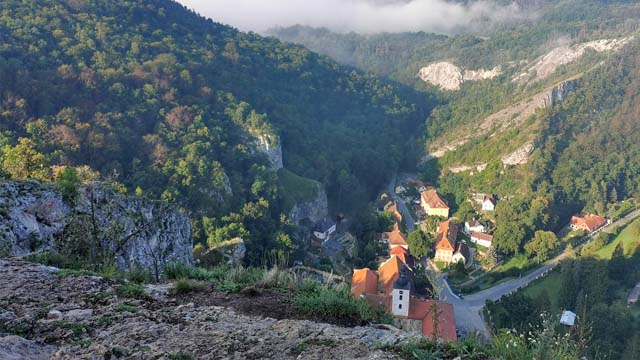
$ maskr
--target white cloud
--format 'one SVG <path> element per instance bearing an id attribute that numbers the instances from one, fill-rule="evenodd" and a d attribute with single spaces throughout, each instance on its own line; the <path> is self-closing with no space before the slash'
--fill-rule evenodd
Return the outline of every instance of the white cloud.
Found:
<path id="1" fill-rule="evenodd" d="M 317 27 L 327 27 L 333 30 L 343 32 L 353 31 L 363 33 L 421 31 L 451 33 L 463 29 L 476 28 L 481 24 L 510 21 L 527 17 L 517 5 L 501 6 L 490 0 L 475 1 L 470 6 L 443 0 L 400 0 L 396 1 L 364 0 L 177 0 L 181 3 L 201 14 L 219 22 L 229 24 L 243 30 L 262 32 L 277 26 L 289 26 L 299 24 Z"/>

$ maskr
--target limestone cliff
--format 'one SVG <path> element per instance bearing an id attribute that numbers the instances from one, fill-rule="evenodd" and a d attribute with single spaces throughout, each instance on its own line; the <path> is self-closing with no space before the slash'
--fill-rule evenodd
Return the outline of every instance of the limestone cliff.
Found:
<path id="1" fill-rule="evenodd" d="M 315 196 L 306 200 L 297 202 L 290 211 L 288 216 L 291 221 L 296 224 L 299 224 L 306 219 L 314 223 L 318 222 L 328 215 L 328 203 L 326 191 L 320 183 L 316 182 L 317 190 Z"/>
<path id="2" fill-rule="evenodd" d="M 261 135 L 257 137 L 256 144 L 259 151 L 265 154 L 271 165 L 272 170 L 276 171 L 283 168 L 283 160 L 282 149 L 280 140 L 278 136 L 273 136 Z"/>
<path id="3" fill-rule="evenodd" d="M 152 271 L 160 271 L 166 263 L 174 261 L 192 263 L 192 244 L 191 228 L 187 216 L 166 203 L 126 196 L 103 184 L 93 184 L 80 188 L 78 198 L 73 205 L 63 200 L 61 194 L 51 185 L 34 182 L 0 182 L 0 255 L 20 256 L 35 252 L 64 250 L 68 240 L 72 237 L 82 240 L 82 244 L 108 250 L 112 254 L 120 267 L 127 268 L 139 266 Z"/>
<path id="4" fill-rule="evenodd" d="M 418 76 L 424 81 L 431 84 L 446 90 L 454 91 L 459 89 L 461 84 L 468 81 L 477 81 L 494 78 L 500 75 L 502 72 L 499 66 L 489 70 L 484 69 L 470 70 L 459 67 L 449 62 L 437 62 L 429 65 L 420 69 Z"/>

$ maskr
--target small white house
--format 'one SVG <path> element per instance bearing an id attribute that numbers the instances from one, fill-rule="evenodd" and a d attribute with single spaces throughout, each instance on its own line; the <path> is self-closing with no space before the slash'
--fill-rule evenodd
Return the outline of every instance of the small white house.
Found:
<path id="1" fill-rule="evenodd" d="M 482 210 L 485 211 L 494 211 L 495 209 L 496 203 L 493 195 L 491 194 L 490 194 L 485 196 L 483 201 L 482 204 Z"/>
<path id="2" fill-rule="evenodd" d="M 464 226 L 465 232 L 466 234 L 470 234 L 473 232 L 477 232 L 482 233 L 486 232 L 486 227 L 481 223 L 476 220 L 473 220 L 469 222 L 465 222 L 465 228 Z"/>
<path id="3" fill-rule="evenodd" d="M 471 232 L 470 237 L 470 241 L 484 247 L 488 248 L 492 246 L 493 236 L 491 235 L 479 232 Z"/>
<path id="4" fill-rule="evenodd" d="M 332 236 L 336 232 L 337 228 L 337 223 L 329 218 L 325 218 L 318 223 L 317 223 L 314 229 L 314 236 L 321 240 L 325 240 Z"/>
<path id="5" fill-rule="evenodd" d="M 576 317 L 576 314 L 570 311 L 566 310 L 562 312 L 562 315 L 560 321 L 561 325 L 572 326 L 575 324 Z"/>

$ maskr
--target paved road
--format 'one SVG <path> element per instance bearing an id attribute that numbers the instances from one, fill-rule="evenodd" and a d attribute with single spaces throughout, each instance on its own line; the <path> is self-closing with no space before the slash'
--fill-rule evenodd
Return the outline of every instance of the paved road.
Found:
<path id="1" fill-rule="evenodd" d="M 545 275 L 569 255 L 565 252 L 548 261 L 542 266 L 528 274 L 519 278 L 506 281 L 498 284 L 488 289 L 460 298 L 452 292 L 444 276 L 438 275 L 439 300 L 449 303 L 453 305 L 457 325 L 461 332 L 467 334 L 478 333 L 486 338 L 490 338 L 490 332 L 481 315 L 481 312 L 487 300 L 496 301 L 505 296 L 510 294 L 527 285 L 531 282 Z M 640 210 L 636 210 L 623 218 L 616 221 L 604 227 L 599 231 L 609 232 L 612 228 L 626 225 L 640 215 Z M 576 250 L 592 240 L 597 232 L 589 235 L 583 243 L 576 247 Z M 437 270 L 429 261 L 429 267 L 432 273 L 438 274 Z"/>
<path id="2" fill-rule="evenodd" d="M 396 183 L 397 179 L 397 174 L 394 174 L 389 184 L 387 192 L 391 197 L 397 204 L 398 209 L 402 214 L 405 225 L 408 232 L 411 232 L 415 230 L 415 221 L 412 214 L 409 210 L 405 203 L 395 192 Z"/>

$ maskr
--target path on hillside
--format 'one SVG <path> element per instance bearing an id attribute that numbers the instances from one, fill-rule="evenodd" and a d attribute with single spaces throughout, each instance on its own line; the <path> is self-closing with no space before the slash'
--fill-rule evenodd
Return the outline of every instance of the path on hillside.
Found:
<path id="1" fill-rule="evenodd" d="M 395 192 L 396 183 L 397 179 L 397 172 L 392 177 L 392 178 L 389 184 L 387 192 L 396 203 L 398 209 L 401 213 L 406 227 L 407 232 L 411 232 L 415 230 L 415 221 L 412 214 L 408 208 L 405 203 Z"/>
<path id="2" fill-rule="evenodd" d="M 556 266 L 570 254 L 564 252 L 563 253 L 548 261 L 543 265 L 535 270 L 524 276 L 499 283 L 492 287 L 476 293 L 468 295 L 463 298 L 459 297 L 453 293 L 444 276 L 438 276 L 439 299 L 453 305 L 457 326 L 463 334 L 467 334 L 478 333 L 486 338 L 490 338 L 490 332 L 482 317 L 481 312 L 487 300 L 495 301 L 518 290 L 539 278 L 546 275 Z M 615 227 L 624 226 L 632 221 L 640 215 L 640 210 L 636 210 L 624 217 L 600 229 L 600 231 L 609 232 Z M 590 242 L 599 231 L 597 231 L 587 236 L 587 240 L 575 247 L 576 251 L 586 244 Z M 431 271 L 437 271 L 434 266 L 430 266 Z"/>

